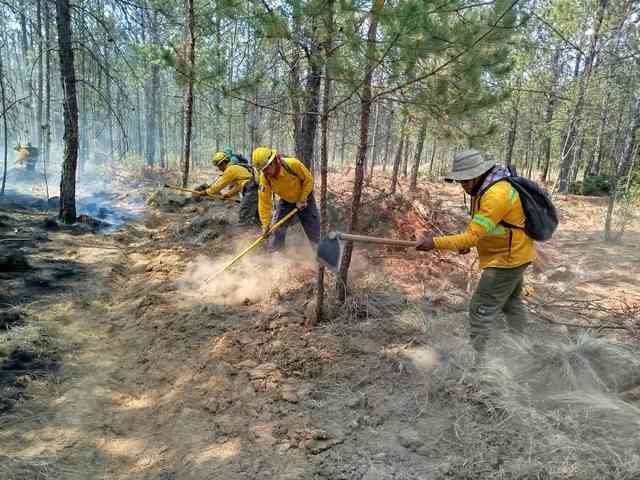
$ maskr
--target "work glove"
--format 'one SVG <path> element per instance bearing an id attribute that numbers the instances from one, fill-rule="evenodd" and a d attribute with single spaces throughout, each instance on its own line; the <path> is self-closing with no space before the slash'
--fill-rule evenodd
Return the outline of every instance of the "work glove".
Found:
<path id="1" fill-rule="evenodd" d="M 198 185 L 198 186 L 193 189 L 197 191 L 204 192 L 210 186 L 205 183 L 204 184 Z"/>
<path id="2" fill-rule="evenodd" d="M 416 246 L 416 250 L 421 251 L 429 251 L 435 249 L 434 245 L 433 238 L 432 236 L 426 236 L 420 240 L 418 245 Z"/>
<path id="3" fill-rule="evenodd" d="M 307 202 L 305 201 L 301 201 L 303 202 L 297 202 L 296 204 L 296 208 L 300 211 L 304 210 L 307 206 Z"/>
<path id="4" fill-rule="evenodd" d="M 262 235 L 265 237 L 269 237 L 270 233 L 270 225 L 265 225 L 263 226 L 262 227 Z"/>

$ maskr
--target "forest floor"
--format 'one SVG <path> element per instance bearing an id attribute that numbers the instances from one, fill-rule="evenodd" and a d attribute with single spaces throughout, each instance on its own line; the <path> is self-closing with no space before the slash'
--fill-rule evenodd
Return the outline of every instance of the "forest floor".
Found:
<path id="1" fill-rule="evenodd" d="M 117 229 L 99 233 L 84 225 L 63 228 L 21 200 L 0 204 L 0 458 L 0 479 L 367 479 L 640 479 L 640 253 L 640 224 L 632 222 L 620 243 L 603 243 L 604 198 L 557 197 L 563 224 L 553 240 L 542 245 L 542 259 L 527 274 L 526 300 L 531 314 L 528 339 L 515 339 L 496 333 L 487 364 L 476 370 L 466 334 L 466 304 L 479 274 L 473 256 L 358 247 L 351 274 L 352 295 L 341 308 L 327 306 L 327 319 L 310 330 L 303 325 L 314 310 L 315 259 L 297 225 L 289 230 L 287 255 L 273 257 L 258 249 L 242 259 L 230 273 L 219 274 L 221 266 L 256 237 L 257 230 L 238 227 L 236 207 L 153 190 L 167 179 L 157 177 L 143 182 L 122 178 L 109 194 L 97 195 L 105 206 L 103 218 L 125 222 Z M 455 230 L 467 222 L 458 187 L 424 182 L 416 196 L 385 194 L 380 183 L 366 189 L 361 232 L 411 239 L 417 230 Z M 335 176 L 331 183 L 331 223 L 343 226 L 349 200 L 350 180 Z M 112 214 L 140 209 L 142 198 L 149 204 L 137 217 Z"/>

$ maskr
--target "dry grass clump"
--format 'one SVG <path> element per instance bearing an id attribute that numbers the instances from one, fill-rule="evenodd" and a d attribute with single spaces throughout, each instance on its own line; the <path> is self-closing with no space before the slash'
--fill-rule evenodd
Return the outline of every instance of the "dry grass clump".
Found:
<path id="1" fill-rule="evenodd" d="M 588 336 L 582 336 L 575 340 L 546 340 L 540 345 L 527 340 L 505 339 L 501 351 L 476 370 L 474 375 L 468 375 L 470 366 L 461 355 L 451 354 L 434 373 L 434 387 L 441 399 L 454 406 L 456 419 L 453 431 L 445 435 L 446 448 L 440 448 L 441 459 L 438 478 L 459 479 L 596 479 L 631 479 L 640 477 L 640 408 L 622 401 L 614 391 L 621 383 L 621 371 L 637 370 L 640 360 L 640 354 L 632 349 Z M 456 360 L 461 361 L 456 369 L 450 365 Z"/>
<path id="2" fill-rule="evenodd" d="M 34 459 L 26 460 L 4 456 L 0 456 L 0 477 L 4 480 L 58 480 L 76 478 L 80 478 L 79 473 L 68 469 L 62 468 L 51 461 L 44 459 Z"/>
<path id="3" fill-rule="evenodd" d="M 384 275 L 373 273 L 369 273 L 362 278 L 341 307 L 340 314 L 336 321 L 340 323 L 360 324 L 364 328 L 379 328 L 384 332 L 391 335 L 409 335 L 416 334 L 427 335 L 431 333 L 431 323 L 419 305 L 411 300 L 393 283 Z"/>

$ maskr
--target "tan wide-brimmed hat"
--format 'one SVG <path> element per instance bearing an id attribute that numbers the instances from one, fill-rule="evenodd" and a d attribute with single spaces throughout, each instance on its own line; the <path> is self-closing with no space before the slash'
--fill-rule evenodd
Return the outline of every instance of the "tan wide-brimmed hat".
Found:
<path id="1" fill-rule="evenodd" d="M 479 177 L 494 167 L 496 163 L 494 159 L 485 157 L 478 150 L 470 149 L 457 153 L 454 157 L 452 171 L 445 175 L 445 180 L 450 181 L 457 181 L 470 180 Z"/>

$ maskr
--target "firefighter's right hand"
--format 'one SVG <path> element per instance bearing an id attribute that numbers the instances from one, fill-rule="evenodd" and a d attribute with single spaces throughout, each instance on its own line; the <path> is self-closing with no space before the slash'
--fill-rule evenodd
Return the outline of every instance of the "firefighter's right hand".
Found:
<path id="1" fill-rule="evenodd" d="M 265 225 L 263 226 L 262 227 L 262 235 L 266 238 L 268 238 L 270 234 L 270 225 Z"/>

